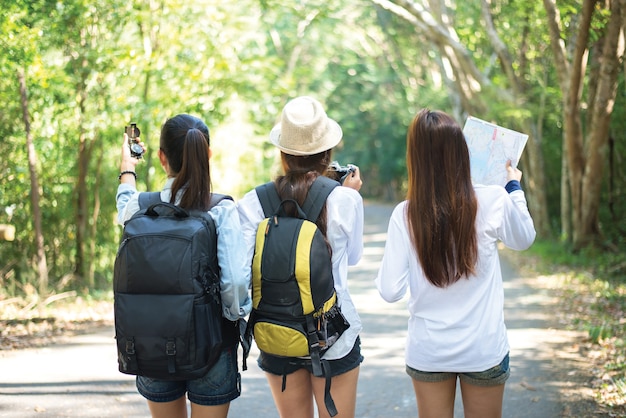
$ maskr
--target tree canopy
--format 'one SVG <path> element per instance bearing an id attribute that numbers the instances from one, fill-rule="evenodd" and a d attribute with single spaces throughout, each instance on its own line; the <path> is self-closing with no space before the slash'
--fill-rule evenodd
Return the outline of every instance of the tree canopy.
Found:
<path id="1" fill-rule="evenodd" d="M 360 165 L 365 183 L 362 192 L 365 198 L 397 202 L 405 197 L 405 140 L 408 123 L 419 108 L 442 109 L 462 122 L 470 114 L 530 134 L 521 163 L 523 181 L 540 237 L 558 239 L 574 251 L 592 245 L 623 255 L 626 222 L 620 215 L 626 206 L 624 168 L 624 106 L 623 37 L 626 0 L 581 0 L 530 2 L 483 0 L 472 2 L 425 0 L 311 0 L 296 2 L 283 0 L 201 1 L 161 0 L 97 1 L 89 0 L 0 0 L 0 185 L 0 223 L 16 226 L 14 241 L 0 241 L 0 277 L 6 296 L 24 292 L 54 293 L 69 289 L 108 289 L 121 228 L 114 223 L 119 154 L 124 126 L 136 121 L 149 150 L 138 170 L 140 190 L 157 189 L 165 177 L 156 158 L 160 126 L 168 116 L 190 112 L 205 120 L 211 131 L 213 189 L 238 196 L 277 173 L 276 153 L 265 140 L 287 99 L 304 94 L 316 96 L 344 129 L 344 140 L 333 156 L 340 162 Z"/>

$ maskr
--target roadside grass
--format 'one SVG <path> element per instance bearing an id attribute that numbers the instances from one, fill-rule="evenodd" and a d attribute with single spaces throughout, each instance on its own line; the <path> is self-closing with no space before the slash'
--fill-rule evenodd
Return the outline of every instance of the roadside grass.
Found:
<path id="1" fill-rule="evenodd" d="M 514 255 L 521 270 L 527 269 L 537 276 L 560 297 L 562 310 L 559 314 L 561 321 L 572 329 L 585 331 L 588 339 L 581 344 L 581 354 L 587 357 L 593 366 L 594 378 L 591 385 L 598 403 L 618 416 L 626 416 L 626 251 L 590 249 L 575 254 L 563 245 L 555 242 L 538 241 L 528 250 Z"/>
<path id="2" fill-rule="evenodd" d="M 80 294 L 74 291 L 70 291 L 51 295 L 41 299 L 35 290 L 26 286 L 23 293 L 19 296 L 10 296 L 0 291 L 0 350 L 8 350 L 44 346 L 55 342 L 69 335 L 91 332 L 101 327 L 108 326 L 113 323 L 112 292 L 93 291 L 89 294 Z"/>

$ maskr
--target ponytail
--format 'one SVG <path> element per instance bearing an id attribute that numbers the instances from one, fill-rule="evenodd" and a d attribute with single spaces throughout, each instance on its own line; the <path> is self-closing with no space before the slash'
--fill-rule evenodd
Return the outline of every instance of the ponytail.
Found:
<path id="1" fill-rule="evenodd" d="M 200 130 L 194 128 L 188 130 L 184 141 L 181 167 L 172 186 L 172 199 L 174 199 L 178 191 L 182 189 L 182 194 L 179 206 L 186 209 L 208 210 L 211 196 L 211 185 L 209 167 L 209 147 L 205 137 Z"/>
<path id="2" fill-rule="evenodd" d="M 164 122 L 161 132 L 160 146 L 166 157 L 172 174 L 176 176 L 172 186 L 170 203 L 176 203 L 180 191 L 180 200 L 178 204 L 182 208 L 190 210 L 209 210 L 211 194 L 211 182 L 209 166 L 209 132 L 207 126 L 199 118 L 186 114 L 180 114 Z"/>

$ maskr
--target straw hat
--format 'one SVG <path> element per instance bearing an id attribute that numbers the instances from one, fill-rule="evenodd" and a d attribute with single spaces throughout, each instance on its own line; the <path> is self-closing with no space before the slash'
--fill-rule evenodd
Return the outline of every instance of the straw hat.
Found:
<path id="1" fill-rule="evenodd" d="M 335 147 L 342 138 L 342 131 L 340 126 L 333 120 L 328 117 L 321 104 L 311 97 L 301 96 L 288 102 L 283 109 L 280 122 L 270 131 L 270 141 L 286 154 L 300 156 L 316 154 Z"/>

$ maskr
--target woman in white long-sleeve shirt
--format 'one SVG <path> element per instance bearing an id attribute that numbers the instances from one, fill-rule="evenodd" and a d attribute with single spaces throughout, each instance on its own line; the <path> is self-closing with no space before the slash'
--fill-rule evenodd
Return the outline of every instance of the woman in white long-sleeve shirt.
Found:
<path id="1" fill-rule="evenodd" d="M 503 284 L 497 246 L 499 241 L 514 250 L 524 250 L 534 242 L 535 230 L 520 183 L 521 172 L 507 163 L 508 182 L 506 187 L 471 185 L 469 153 L 461 128 L 450 116 L 442 112 L 423 110 L 417 114 L 408 130 L 407 139 L 408 197 L 395 208 L 390 219 L 384 256 L 376 281 L 379 293 L 388 303 L 400 300 L 409 288 L 410 294 L 408 308 L 410 313 L 405 355 L 407 371 L 413 382 L 420 418 L 435 417 L 453 417 L 457 376 L 460 380 L 465 417 L 501 417 L 504 386 L 509 374 L 509 347 L 503 313 Z"/>
<path id="2" fill-rule="evenodd" d="M 326 352 L 324 358 L 329 366 L 331 379 L 330 392 L 338 412 L 337 418 L 353 418 L 355 414 L 358 375 L 362 359 L 359 335 L 361 328 L 361 322 L 348 290 L 348 266 L 356 264 L 362 256 L 363 210 L 363 201 L 358 191 L 362 184 L 358 168 L 343 181 L 343 187 L 335 187 L 326 200 L 325 208 L 317 222 L 331 247 L 333 276 L 339 305 L 343 314 L 350 326 Z M 329 166 L 332 150 L 342 140 L 342 130 L 336 122 L 328 117 L 321 104 L 311 97 L 303 96 L 290 100 L 283 109 L 280 122 L 271 131 L 270 140 L 280 151 L 285 174 L 277 178 L 274 183 L 281 199 L 291 198 L 302 204 L 313 182 L 326 171 Z M 325 403 L 326 378 L 313 376 L 310 359 L 274 356 L 261 351 L 258 361 L 259 366 L 266 374 L 279 415 L 283 418 L 313 418 L 315 400 L 320 418 L 330 416 Z M 257 192 L 253 189 L 239 201 L 238 206 L 243 234 L 247 244 L 247 261 L 252 264 L 257 227 L 265 217 Z"/>
<path id="3" fill-rule="evenodd" d="M 240 396 L 240 378 L 237 366 L 237 351 L 239 335 L 237 320 L 249 314 L 252 302 L 249 295 L 250 267 L 245 261 L 246 249 L 240 233 L 240 222 L 235 202 L 224 199 L 207 212 L 215 221 L 217 233 L 217 256 L 220 269 L 220 291 L 223 315 L 223 337 L 225 346 L 217 363 L 201 378 L 183 381 L 164 381 L 137 376 L 136 383 L 138 390 L 147 400 L 153 418 L 187 418 L 186 393 L 191 403 L 191 413 L 193 417 L 218 418 L 227 416 L 230 402 Z M 208 127 L 199 118 L 185 114 L 180 114 L 167 120 L 162 127 L 158 156 L 168 178 L 160 194 L 161 200 L 187 209 L 208 210 L 211 196 L 211 184 L 209 162 L 211 153 Z M 139 210 L 135 170 L 138 160 L 132 157 L 125 137 L 122 153 L 120 180 L 116 196 L 118 215 L 118 223 L 122 224 Z"/>

